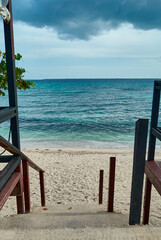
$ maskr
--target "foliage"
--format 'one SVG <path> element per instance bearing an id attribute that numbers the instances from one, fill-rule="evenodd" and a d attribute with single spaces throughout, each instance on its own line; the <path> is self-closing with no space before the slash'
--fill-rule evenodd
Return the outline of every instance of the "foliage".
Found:
<path id="1" fill-rule="evenodd" d="M 7 90 L 8 89 L 7 74 L 6 55 L 6 54 L 0 51 L 0 95 L 5 96 L 5 90 Z M 32 81 L 26 81 L 23 79 L 25 71 L 25 68 L 15 67 L 16 77 L 16 85 L 19 90 L 23 90 L 30 89 L 32 87 L 34 87 L 34 85 Z M 19 53 L 15 55 L 15 60 L 17 61 L 21 60 L 22 57 Z"/>

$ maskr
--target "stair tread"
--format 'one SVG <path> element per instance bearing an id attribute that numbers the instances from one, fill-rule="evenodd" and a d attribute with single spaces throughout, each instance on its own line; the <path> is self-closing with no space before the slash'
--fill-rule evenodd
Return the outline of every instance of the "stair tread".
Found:
<path id="1" fill-rule="evenodd" d="M 10 229 L 14 228 L 23 229 L 43 229 L 66 228 L 72 228 L 95 227 L 119 226 L 121 227 L 128 226 L 128 215 L 117 213 L 108 213 L 106 210 L 106 206 L 94 205 L 90 205 L 74 206 L 70 205 L 56 205 L 52 207 L 42 208 L 41 207 L 33 209 L 32 213 L 20 215 L 14 215 L 8 218 L 2 218 L 0 221 L 0 229 Z"/>

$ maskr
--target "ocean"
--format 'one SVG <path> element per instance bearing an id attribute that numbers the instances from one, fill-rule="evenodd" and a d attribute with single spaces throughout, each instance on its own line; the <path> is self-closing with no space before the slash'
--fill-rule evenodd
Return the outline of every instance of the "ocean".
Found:
<path id="1" fill-rule="evenodd" d="M 34 80 L 35 87 L 29 90 L 23 91 L 18 91 L 19 117 L 21 143 L 21 147 L 60 148 L 65 147 L 88 148 L 133 148 L 134 140 L 135 122 L 140 118 L 150 118 L 151 114 L 153 87 L 154 80 L 118 79 L 68 79 L 66 80 Z M 9 121 L 0 125 L 0 133 L 3 137 L 8 138 L 9 130 Z M 4 106 L 8 105 L 8 97 L 1 97 L 0 105 Z"/>

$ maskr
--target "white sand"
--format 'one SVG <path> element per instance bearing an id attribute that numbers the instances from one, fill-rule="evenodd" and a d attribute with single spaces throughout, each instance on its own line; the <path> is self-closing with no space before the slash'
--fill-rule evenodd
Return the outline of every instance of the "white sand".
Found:
<path id="1" fill-rule="evenodd" d="M 116 172 L 115 195 L 114 208 L 116 213 L 129 214 L 129 210 L 131 187 L 132 174 L 133 156 L 133 150 L 126 151 L 122 150 L 101 150 L 61 149 L 23 149 L 23 152 L 45 171 L 46 206 L 51 206 L 57 204 L 71 204 L 72 206 L 77 205 L 98 204 L 99 169 L 104 169 L 104 200 L 105 210 L 106 210 L 108 187 L 109 159 L 111 157 L 116 157 Z M 150 227 L 161 227 L 161 198 L 154 188 L 152 192 L 150 219 Z M 32 208 L 40 206 L 39 173 L 30 168 L 31 204 Z M 15 197 L 10 197 L 0 213 L 1 217 L 14 214 L 16 213 L 16 202 Z M 157 160 L 161 159 L 161 153 L 156 153 Z"/>
<path id="2" fill-rule="evenodd" d="M 116 157 L 116 171 L 115 194 L 114 208 L 116 213 L 120 213 L 124 216 L 129 214 L 132 175 L 133 157 L 133 151 L 131 150 L 126 151 L 122 150 L 92 150 L 70 149 L 23 149 L 24 153 L 38 165 L 45 170 L 46 204 L 48 208 L 55 205 L 59 206 L 63 206 L 66 204 L 74 208 L 74 205 L 81 205 L 88 206 L 89 203 L 98 206 L 98 196 L 99 174 L 100 169 L 104 169 L 104 211 L 106 211 L 108 190 L 109 157 Z M 15 228 L 6 230 L 5 228 L 0 230 L 0 238 L 4 239 L 62 239 L 66 240 L 71 239 L 116 239 L 129 239 L 127 240 L 134 239 L 161 239 L 161 198 L 154 188 L 152 190 L 150 221 L 149 226 L 125 226 L 115 225 L 115 227 L 109 226 L 100 228 L 96 227 L 76 228 L 77 229 L 67 228 L 55 228 L 51 229 L 45 228 L 35 229 Z M 34 207 L 40 206 L 40 197 L 39 174 L 34 170 L 30 168 L 31 205 L 33 209 L 38 209 Z M 10 222 L 15 221 L 7 217 L 16 213 L 16 201 L 15 197 L 10 197 L 0 213 L 0 219 L 1 223 L 8 218 Z M 161 159 L 161 153 L 156 153 L 157 160 Z M 27 220 L 30 226 L 30 220 Z"/>

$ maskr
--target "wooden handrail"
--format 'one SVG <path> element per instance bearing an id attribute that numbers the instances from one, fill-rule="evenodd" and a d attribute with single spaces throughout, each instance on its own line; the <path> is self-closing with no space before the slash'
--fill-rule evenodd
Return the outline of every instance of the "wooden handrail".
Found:
<path id="1" fill-rule="evenodd" d="M 46 172 L 37 165 L 30 159 L 18 149 L 13 145 L 6 140 L 1 136 L 0 137 L 0 146 L 7 150 L 9 152 L 16 155 L 21 156 L 21 159 L 25 161 L 28 161 L 30 167 L 31 167 L 37 171 L 40 172 Z"/>
<path id="2" fill-rule="evenodd" d="M 14 172 L 17 167 L 21 162 L 20 157 L 13 157 L 3 170 L 0 173 L 0 191 L 1 191 L 11 176 Z"/>
<path id="3" fill-rule="evenodd" d="M 13 174 L 5 186 L 0 193 L 0 210 L 1 210 L 8 198 L 10 196 L 16 185 L 20 179 L 21 176 L 20 173 L 17 172 L 13 173 Z"/>
<path id="4" fill-rule="evenodd" d="M 45 197 L 44 178 L 44 172 L 46 172 L 37 165 L 30 159 L 18 149 L 13 145 L 6 140 L 1 136 L 0 137 L 0 146 L 2 147 L 12 154 L 13 154 L 15 158 L 16 156 L 20 157 L 22 161 L 23 173 L 24 194 L 25 202 L 25 210 L 26 212 L 30 212 L 30 193 L 29 174 L 29 166 L 39 172 L 40 184 L 41 201 L 41 205 L 44 206 L 45 206 Z"/>

